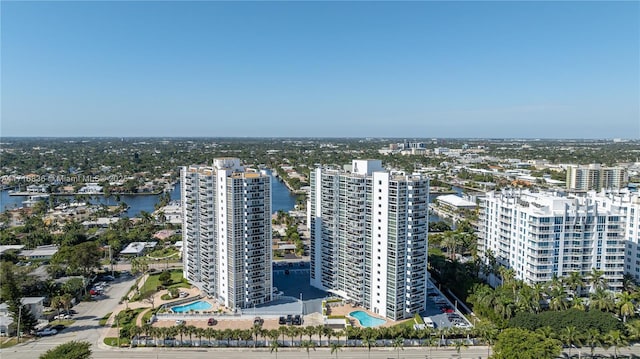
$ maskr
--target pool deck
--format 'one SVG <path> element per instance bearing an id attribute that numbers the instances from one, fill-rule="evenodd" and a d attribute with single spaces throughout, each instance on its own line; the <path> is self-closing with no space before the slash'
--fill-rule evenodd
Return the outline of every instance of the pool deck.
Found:
<path id="1" fill-rule="evenodd" d="M 327 315 L 341 315 L 348 316 L 350 312 L 357 311 L 362 311 L 366 313 L 372 317 L 380 319 L 387 321 L 382 324 L 374 327 L 391 327 L 397 325 L 406 321 L 413 321 L 413 318 L 408 319 L 400 321 L 393 321 L 389 319 L 373 313 L 372 312 L 361 307 L 354 307 L 351 305 L 338 302 L 339 303 L 332 303 L 328 310 Z M 352 325 L 359 327 L 364 328 L 357 319 L 350 317 Z"/>

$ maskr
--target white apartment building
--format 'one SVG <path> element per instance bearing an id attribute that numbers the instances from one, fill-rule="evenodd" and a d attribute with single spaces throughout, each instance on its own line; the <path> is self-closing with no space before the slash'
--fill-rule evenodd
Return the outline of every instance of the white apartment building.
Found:
<path id="1" fill-rule="evenodd" d="M 271 185 L 270 178 L 266 173 L 247 171 L 240 164 L 240 160 L 236 158 L 216 158 L 212 166 L 195 166 L 183 167 L 181 171 L 183 220 L 183 251 L 184 275 L 191 283 L 229 308 L 246 308 L 270 301 L 272 296 L 271 207 Z"/>
<path id="2" fill-rule="evenodd" d="M 480 200 L 481 214 L 479 224 L 479 251 L 486 261 L 489 249 L 499 264 L 514 269 L 516 277 L 530 284 L 547 282 L 555 275 L 561 277 L 575 271 L 579 272 L 586 277 L 593 268 L 602 270 L 611 290 L 620 290 L 625 267 L 625 220 L 617 206 L 607 206 L 592 196 L 568 197 L 555 193 L 534 193 L 527 191 L 506 190 L 501 192 L 490 192 Z"/>
<path id="3" fill-rule="evenodd" d="M 418 174 L 408 175 L 384 170 L 380 160 L 353 160 L 351 165 L 342 170 L 326 168 L 317 168 L 311 172 L 308 212 L 308 221 L 311 237 L 311 285 L 360 304 L 368 310 L 393 320 L 408 318 L 425 309 L 426 301 L 428 222 L 428 198 L 429 182 L 426 176 Z"/>
<path id="4" fill-rule="evenodd" d="M 640 281 L 640 195 L 637 193 L 631 193 L 627 191 L 609 193 L 589 193 L 589 195 L 600 203 L 600 205 L 611 209 L 620 213 L 623 222 L 624 230 L 624 238 L 626 243 L 625 256 L 625 264 L 624 266 L 625 272 L 632 276 L 636 281 Z"/>
<path id="5" fill-rule="evenodd" d="M 605 167 L 598 164 L 589 164 L 591 165 L 581 166 L 571 165 L 567 166 L 566 183 L 567 189 L 571 190 L 582 191 L 594 190 L 599 191 L 602 189 L 611 190 L 616 190 L 622 188 L 628 180 L 628 176 L 626 170 L 621 167 Z"/>

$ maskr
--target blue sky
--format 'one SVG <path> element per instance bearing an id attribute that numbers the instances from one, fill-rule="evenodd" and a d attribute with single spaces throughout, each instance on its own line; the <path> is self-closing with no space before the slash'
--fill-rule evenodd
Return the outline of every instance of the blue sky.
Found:
<path id="1" fill-rule="evenodd" d="M 148 136 L 447 137 L 640 138 L 640 2 L 172 2 L 1 2 L 1 136 Z"/>

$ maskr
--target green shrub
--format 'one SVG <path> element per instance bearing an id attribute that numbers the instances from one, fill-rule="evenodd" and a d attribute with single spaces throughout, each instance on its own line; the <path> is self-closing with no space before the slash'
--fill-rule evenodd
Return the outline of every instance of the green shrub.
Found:
<path id="1" fill-rule="evenodd" d="M 541 327 L 549 326 L 553 331 L 558 332 L 569 326 L 574 326 L 583 332 L 588 328 L 596 328 L 602 333 L 606 333 L 612 330 L 624 330 L 623 324 L 615 318 L 612 314 L 603 312 L 597 310 L 583 311 L 576 309 L 569 309 L 562 311 L 546 311 L 538 314 L 528 313 L 519 313 L 509 321 L 509 327 L 516 327 L 526 329 L 533 331 Z"/>

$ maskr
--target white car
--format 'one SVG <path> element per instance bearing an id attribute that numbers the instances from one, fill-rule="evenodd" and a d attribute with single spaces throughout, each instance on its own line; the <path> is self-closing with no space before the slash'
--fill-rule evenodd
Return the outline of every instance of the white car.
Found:
<path id="1" fill-rule="evenodd" d="M 72 318 L 73 317 L 69 314 L 60 314 L 62 315 L 58 315 L 54 316 L 54 320 L 68 320 Z"/>
<path id="2" fill-rule="evenodd" d="M 186 324 L 186 321 L 184 320 L 176 320 L 176 325 L 182 325 Z"/>
<path id="3" fill-rule="evenodd" d="M 186 292 L 180 292 L 179 295 L 180 298 L 184 298 L 188 296 L 190 294 Z"/>
<path id="4" fill-rule="evenodd" d="M 36 333 L 37 336 L 46 336 L 58 334 L 56 329 L 46 328 L 42 330 L 41 330 Z"/>

